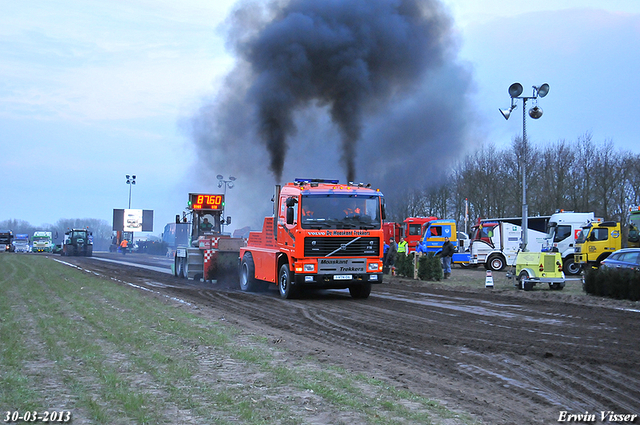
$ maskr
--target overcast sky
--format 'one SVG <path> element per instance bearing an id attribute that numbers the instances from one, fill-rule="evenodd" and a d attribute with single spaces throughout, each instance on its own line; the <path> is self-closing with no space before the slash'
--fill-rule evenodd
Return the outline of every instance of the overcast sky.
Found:
<path id="1" fill-rule="evenodd" d="M 217 169 L 201 170 L 187 124 L 202 106 L 214 99 L 225 77 L 233 68 L 236 59 L 225 48 L 224 32 L 219 28 L 234 6 L 234 1 L 181 0 L 75 1 L 73 0 L 3 2 L 0 15 L 0 198 L 0 220 L 21 219 L 36 225 L 55 222 L 61 218 L 99 218 L 111 222 L 113 208 L 128 208 L 129 188 L 124 175 L 136 174 L 136 185 L 132 187 L 131 207 L 155 210 L 154 235 L 185 208 L 188 192 L 219 190 L 211 175 L 233 173 L 216 162 Z M 550 94 L 537 104 L 545 111 L 542 119 L 527 121 L 527 135 L 533 143 L 548 143 L 563 139 L 573 141 L 588 131 L 596 142 L 612 140 L 616 147 L 639 153 L 636 93 L 640 93 L 640 2 L 636 0 L 495 1 L 447 0 L 458 42 L 457 60 L 471 71 L 473 92 L 464 102 L 477 116 L 478 132 L 473 142 L 505 146 L 522 133 L 521 104 L 508 122 L 497 111 L 509 106 L 508 86 L 519 81 L 530 95 L 532 85 L 550 84 Z M 253 186 L 270 186 L 272 181 L 243 181 L 239 175 L 235 187 L 227 191 L 227 214 L 235 217 L 231 229 L 255 223 L 254 218 L 243 220 L 247 212 L 233 203 L 240 192 L 250 192 Z M 270 209 L 270 195 L 255 200 L 252 210 L 259 215 Z M 263 163 L 246 165 L 260 169 L 267 166 Z"/>

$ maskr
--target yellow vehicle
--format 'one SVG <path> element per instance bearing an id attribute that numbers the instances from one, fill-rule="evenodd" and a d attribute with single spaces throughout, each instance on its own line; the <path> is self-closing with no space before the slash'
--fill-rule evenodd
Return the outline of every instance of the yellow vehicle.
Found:
<path id="1" fill-rule="evenodd" d="M 516 259 L 516 265 L 515 274 L 517 287 L 526 291 L 531 290 L 538 283 L 548 283 L 550 289 L 559 290 L 565 288 L 565 276 L 562 267 L 562 255 L 558 252 L 518 252 Z"/>
<path id="2" fill-rule="evenodd" d="M 622 244 L 623 240 L 620 223 L 611 221 L 604 222 L 593 222 L 583 227 L 575 243 L 575 262 L 587 267 L 599 267 L 601 261 L 608 257 L 611 253 L 622 248 Z"/>

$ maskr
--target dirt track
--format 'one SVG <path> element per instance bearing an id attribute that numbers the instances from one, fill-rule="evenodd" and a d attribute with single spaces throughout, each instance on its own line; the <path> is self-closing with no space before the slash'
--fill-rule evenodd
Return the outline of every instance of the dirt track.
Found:
<path id="1" fill-rule="evenodd" d="M 392 385 L 440 400 L 452 409 L 466 411 L 489 424 L 539 423 L 544 424 L 557 423 L 561 411 L 596 414 L 600 424 L 600 411 L 640 414 L 639 326 L 640 314 L 637 304 L 566 295 L 556 292 L 494 291 L 464 287 L 448 288 L 441 285 L 395 279 L 374 287 L 370 299 L 355 301 L 342 291 L 321 291 L 308 294 L 297 300 L 280 300 L 275 290 L 257 294 L 240 292 L 234 289 L 236 281 L 215 284 L 186 282 L 167 274 L 84 258 L 61 258 L 81 267 L 180 298 L 196 305 L 201 313 L 217 320 L 221 318 L 258 334 L 268 336 L 298 356 L 313 356 L 320 362 L 340 365 L 351 371 L 387 380 Z M 480 271 L 455 269 L 457 276 L 471 275 Z"/>

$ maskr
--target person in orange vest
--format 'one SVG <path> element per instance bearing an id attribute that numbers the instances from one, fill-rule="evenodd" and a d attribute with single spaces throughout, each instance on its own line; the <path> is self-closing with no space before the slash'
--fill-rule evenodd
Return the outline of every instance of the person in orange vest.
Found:
<path id="1" fill-rule="evenodd" d="M 125 255 L 128 247 L 128 241 L 127 239 L 123 239 L 121 243 L 120 242 L 120 247 L 123 255 Z"/>

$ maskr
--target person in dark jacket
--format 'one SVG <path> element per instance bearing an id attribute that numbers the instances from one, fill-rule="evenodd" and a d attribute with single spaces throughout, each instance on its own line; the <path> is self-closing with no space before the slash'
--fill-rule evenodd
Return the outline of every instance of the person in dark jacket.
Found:
<path id="1" fill-rule="evenodd" d="M 386 262 L 385 266 L 388 268 L 394 267 L 397 254 L 398 247 L 393 237 L 390 237 L 389 247 L 387 251 Z"/>
<path id="2" fill-rule="evenodd" d="M 455 249 L 449 238 L 445 236 L 445 241 L 442 247 L 440 254 L 444 276 L 446 280 L 451 274 L 451 263 L 452 257 L 455 251 Z"/>

